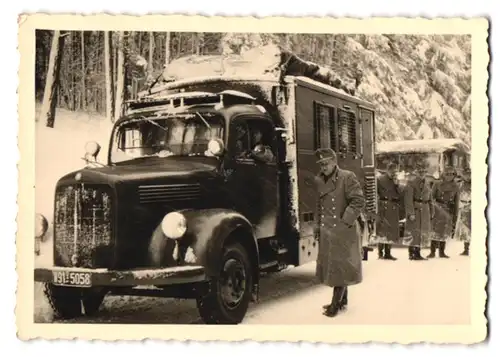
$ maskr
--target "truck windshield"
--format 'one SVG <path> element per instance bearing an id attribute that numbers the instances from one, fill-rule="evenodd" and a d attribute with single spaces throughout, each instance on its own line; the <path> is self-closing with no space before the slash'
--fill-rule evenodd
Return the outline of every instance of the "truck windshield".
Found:
<path id="1" fill-rule="evenodd" d="M 151 157 L 192 156 L 211 156 L 207 150 L 209 141 L 216 138 L 223 140 L 224 130 L 224 120 L 221 115 L 210 113 L 191 113 L 180 115 L 160 117 L 154 116 L 147 116 L 128 121 L 117 128 L 114 132 L 111 151 L 111 163 L 117 163 L 140 158 Z"/>
<path id="2" fill-rule="evenodd" d="M 393 153 L 391 154 L 383 154 L 377 155 L 377 169 L 381 171 L 385 171 L 390 163 L 396 163 L 400 172 L 412 173 L 414 170 L 417 162 L 423 163 L 427 168 L 429 176 L 439 172 L 440 153 Z"/>
<path id="3" fill-rule="evenodd" d="M 439 172 L 439 160 L 440 156 L 439 153 L 408 153 L 400 155 L 400 171 L 410 172 L 414 171 L 417 163 L 421 163 L 427 168 L 427 172 L 429 175 L 433 175 Z"/>

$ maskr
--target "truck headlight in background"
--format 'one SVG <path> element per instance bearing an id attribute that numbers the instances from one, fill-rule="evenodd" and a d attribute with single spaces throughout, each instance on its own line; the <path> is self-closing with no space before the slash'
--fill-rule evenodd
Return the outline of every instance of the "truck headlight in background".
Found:
<path id="1" fill-rule="evenodd" d="M 185 233 L 187 229 L 187 225 L 186 218 L 181 213 L 177 212 L 171 212 L 164 217 L 162 221 L 161 226 L 163 232 L 168 238 L 173 239 L 178 239 L 182 237 Z"/>

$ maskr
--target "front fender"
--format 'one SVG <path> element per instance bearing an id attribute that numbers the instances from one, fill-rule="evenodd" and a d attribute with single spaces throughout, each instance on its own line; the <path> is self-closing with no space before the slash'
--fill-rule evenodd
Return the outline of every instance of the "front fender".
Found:
<path id="1" fill-rule="evenodd" d="M 221 267 L 222 248 L 228 239 L 239 241 L 247 248 L 250 258 L 258 270 L 258 247 L 251 224 L 244 216 L 237 212 L 229 209 L 214 209 L 192 210 L 181 210 L 187 221 L 187 231 L 184 237 L 178 240 L 178 248 L 177 255 L 183 258 L 191 247 L 196 260 L 195 264 L 204 266 L 207 276 L 217 276 Z M 174 251 L 175 241 L 165 237 L 159 224 L 156 229 L 151 240 L 149 248 L 149 257 L 152 265 L 157 267 L 176 264 L 172 256 Z M 238 234 L 237 238 L 233 233 Z"/>

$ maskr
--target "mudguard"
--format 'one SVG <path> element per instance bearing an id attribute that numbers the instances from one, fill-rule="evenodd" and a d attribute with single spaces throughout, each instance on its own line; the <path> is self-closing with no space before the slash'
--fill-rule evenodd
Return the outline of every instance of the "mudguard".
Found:
<path id="1" fill-rule="evenodd" d="M 245 246 L 253 266 L 254 283 L 257 284 L 259 276 L 259 254 L 257 241 L 254 235 L 252 225 L 244 216 L 237 212 L 229 209 L 204 209 L 200 210 L 189 209 L 180 211 L 187 219 L 187 231 L 184 237 L 177 241 L 177 248 L 175 248 L 176 241 L 166 238 L 161 229 L 161 224 L 156 228 L 149 246 L 149 259 L 153 266 L 157 267 L 174 265 L 177 259 L 186 259 L 190 257 L 188 263 L 203 266 L 208 277 L 216 277 L 221 269 L 223 246 L 228 243 L 237 241 Z"/>

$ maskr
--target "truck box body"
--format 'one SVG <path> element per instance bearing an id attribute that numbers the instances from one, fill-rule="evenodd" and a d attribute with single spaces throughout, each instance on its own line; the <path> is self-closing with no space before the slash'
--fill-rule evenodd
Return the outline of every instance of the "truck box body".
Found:
<path id="1" fill-rule="evenodd" d="M 295 208 L 294 216 L 298 217 L 296 227 L 299 237 L 297 260 L 297 266 L 316 259 L 317 253 L 317 245 L 313 237 L 314 211 L 316 200 L 314 190 L 314 178 L 318 171 L 314 154 L 315 150 L 321 147 L 330 147 L 337 153 L 339 166 L 355 173 L 365 191 L 366 205 L 366 219 L 374 219 L 377 211 L 375 171 L 374 162 L 374 109 L 371 104 L 346 94 L 339 90 L 304 77 L 288 77 L 288 84 L 292 93 L 287 109 L 288 113 L 283 115 L 294 134 L 295 143 L 289 142 L 287 150 L 289 161 L 293 161 L 292 156 L 296 157 L 295 164 L 290 167 L 292 177 L 296 177 L 297 183 L 293 201 Z"/>
<path id="2" fill-rule="evenodd" d="M 286 76 L 282 82 L 270 77 L 229 77 L 215 76 L 180 80 L 155 89 L 147 96 L 151 99 L 182 92 L 205 92 L 240 91 L 256 98 L 255 104 L 261 105 L 270 113 L 276 126 L 285 128 L 287 132 L 285 155 L 287 171 L 284 195 L 281 199 L 282 208 L 288 206 L 287 218 L 279 221 L 286 222 L 287 228 L 278 231 L 286 236 L 279 238 L 289 250 L 290 264 L 299 265 L 315 260 L 317 255 L 317 245 L 313 236 L 313 215 L 315 203 L 314 178 L 318 171 L 314 154 L 315 150 L 320 147 L 331 147 L 336 151 L 340 167 L 355 172 L 365 192 L 366 204 L 365 219 L 373 221 L 377 212 L 374 149 L 374 115 L 375 109 L 372 104 L 332 87 L 306 77 Z"/>

